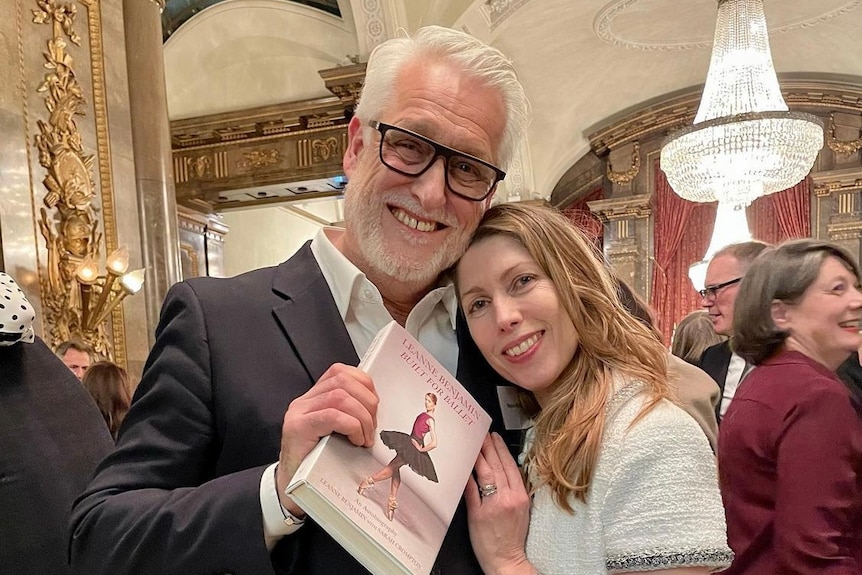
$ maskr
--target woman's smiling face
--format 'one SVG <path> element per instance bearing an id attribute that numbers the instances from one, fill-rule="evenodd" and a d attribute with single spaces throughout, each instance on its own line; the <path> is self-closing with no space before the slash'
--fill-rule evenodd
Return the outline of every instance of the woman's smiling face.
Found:
<path id="1" fill-rule="evenodd" d="M 551 280 L 523 246 L 511 237 L 496 235 L 482 239 L 469 248 L 457 266 L 458 289 L 460 302 L 465 314 L 471 335 L 485 358 L 494 369 L 505 378 L 523 388 L 532 391 L 541 405 L 553 388 L 560 375 L 572 360 L 578 345 L 577 333 L 569 315 L 561 303 L 556 288 Z"/>

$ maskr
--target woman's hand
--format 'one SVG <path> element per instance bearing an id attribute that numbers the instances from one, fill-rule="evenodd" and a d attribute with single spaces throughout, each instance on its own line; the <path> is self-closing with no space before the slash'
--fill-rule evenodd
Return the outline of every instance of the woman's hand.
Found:
<path id="1" fill-rule="evenodd" d="M 475 465 L 476 481 L 471 476 L 465 491 L 470 537 L 473 549 L 484 572 L 489 575 L 515 574 L 522 573 L 531 575 L 537 572 L 526 559 L 525 545 L 530 515 L 530 500 L 517 465 L 501 437 L 495 433 L 486 437 Z"/>

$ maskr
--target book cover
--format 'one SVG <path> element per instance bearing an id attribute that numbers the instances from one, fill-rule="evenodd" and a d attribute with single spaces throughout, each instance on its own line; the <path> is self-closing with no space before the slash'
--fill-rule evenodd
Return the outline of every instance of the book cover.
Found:
<path id="1" fill-rule="evenodd" d="M 287 489 L 297 504 L 372 573 L 426 575 L 430 572 L 490 425 L 490 417 L 451 374 L 402 327 L 394 321 L 380 331 L 358 366 L 372 376 L 379 398 L 375 445 L 371 448 L 354 446 L 343 436 L 335 433 L 323 438 L 302 462 Z"/>

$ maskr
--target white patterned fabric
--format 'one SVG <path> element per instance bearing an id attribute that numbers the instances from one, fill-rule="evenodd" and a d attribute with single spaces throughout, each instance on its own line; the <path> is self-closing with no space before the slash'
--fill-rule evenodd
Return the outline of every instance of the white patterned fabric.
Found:
<path id="1" fill-rule="evenodd" d="M 644 401 L 641 383 L 618 380 L 617 391 L 607 407 L 608 417 L 603 444 L 586 503 L 572 500 L 573 515 L 559 508 L 554 502 L 549 487 L 542 486 L 534 496 L 527 545 L 528 560 L 543 574 L 587 575 L 704 566 L 716 570 L 729 566 L 733 554 L 727 545 L 724 513 L 718 486 L 715 460 L 706 437 L 692 418 L 681 409 L 667 401 L 662 401 L 635 424 L 631 425 Z"/>
<path id="2" fill-rule="evenodd" d="M 9 346 L 19 342 L 34 343 L 34 330 L 33 326 L 35 318 L 33 307 L 12 277 L 0 271 L 0 346 Z"/>

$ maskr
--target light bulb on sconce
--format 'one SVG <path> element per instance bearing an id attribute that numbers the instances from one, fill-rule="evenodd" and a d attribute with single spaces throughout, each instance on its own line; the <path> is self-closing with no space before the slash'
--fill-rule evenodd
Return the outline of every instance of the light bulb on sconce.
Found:
<path id="1" fill-rule="evenodd" d="M 125 246 L 121 246 L 113 252 L 107 257 L 106 264 L 108 272 L 119 276 L 126 273 L 129 263 L 129 252 Z"/>
<path id="2" fill-rule="evenodd" d="M 75 271 L 75 277 L 80 289 L 81 301 L 81 329 L 85 340 L 89 340 L 102 322 L 106 320 L 109 315 L 128 295 L 134 295 L 143 287 L 145 271 L 141 269 L 126 273 L 129 263 L 129 251 L 124 245 L 110 253 L 106 260 L 106 274 L 100 276 L 97 263 L 91 258 L 85 259 Z M 100 285 L 101 289 L 98 298 L 93 302 L 94 285 Z"/>

